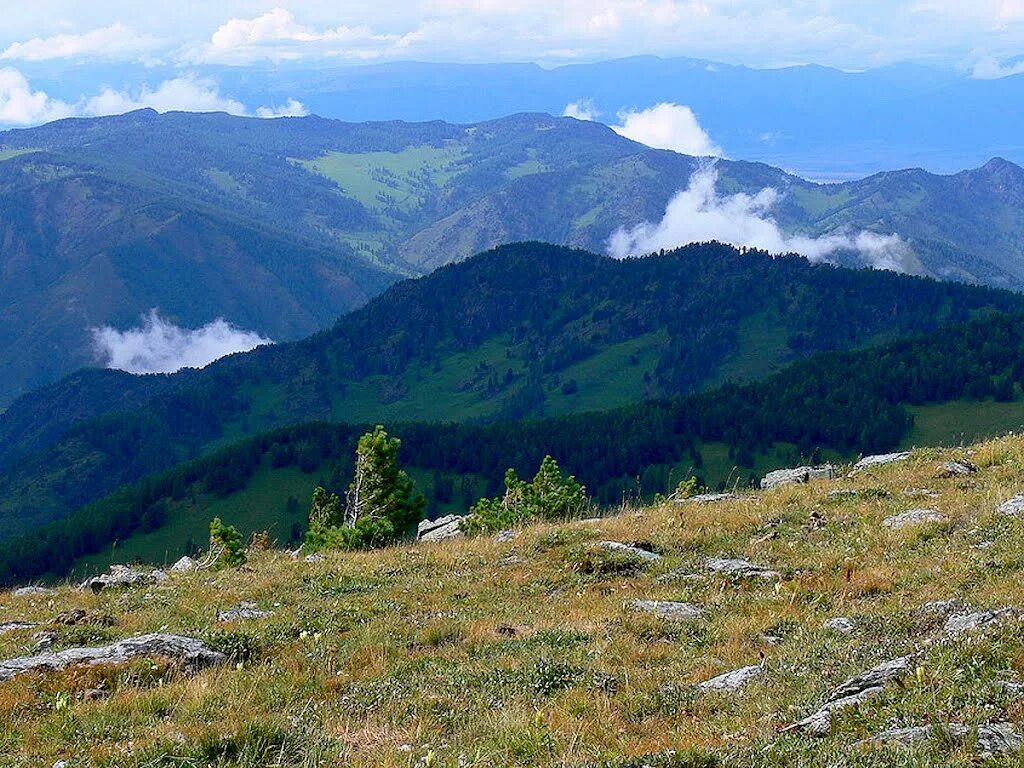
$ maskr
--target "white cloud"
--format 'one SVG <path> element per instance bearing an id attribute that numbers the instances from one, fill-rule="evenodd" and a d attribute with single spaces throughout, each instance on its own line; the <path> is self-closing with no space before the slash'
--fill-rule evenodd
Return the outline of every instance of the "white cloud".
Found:
<path id="1" fill-rule="evenodd" d="M 73 114 L 73 109 L 64 102 L 51 98 L 42 90 L 33 91 L 28 81 L 18 70 L 11 68 L 0 68 L 0 124 L 17 125 L 31 125 L 67 117 Z"/>
<path id="2" fill-rule="evenodd" d="M 109 326 L 91 329 L 94 347 L 97 357 L 107 368 L 121 370 L 134 374 L 171 373 L 186 368 L 201 368 L 220 358 L 234 353 L 247 351 L 272 342 L 256 333 L 239 329 L 220 318 L 196 330 L 184 329 L 162 319 L 155 309 L 143 318 L 142 327 L 121 331 Z"/>
<path id="3" fill-rule="evenodd" d="M 619 113 L 620 124 L 612 127 L 616 132 L 625 137 L 654 148 L 670 150 L 684 154 L 698 156 L 722 156 L 723 152 L 700 125 L 694 113 L 689 107 L 671 103 L 659 103 L 653 107 L 640 111 L 628 111 Z"/>
<path id="4" fill-rule="evenodd" d="M 119 22 L 81 34 L 60 34 L 44 38 L 38 37 L 22 42 L 11 43 L 0 55 L 0 59 L 34 61 L 80 57 L 92 57 L 106 59 L 117 59 L 146 54 L 159 44 L 155 37 L 138 33 Z"/>
<path id="5" fill-rule="evenodd" d="M 256 112 L 257 117 L 269 119 L 283 117 L 301 117 L 309 115 L 308 111 L 304 105 L 296 99 L 292 98 L 287 101 L 284 105 L 258 108 Z"/>
<path id="6" fill-rule="evenodd" d="M 79 106 L 79 114 L 95 116 L 122 114 L 136 109 L 151 108 L 161 112 L 175 111 L 222 112 L 238 115 L 248 114 L 245 106 L 239 101 L 223 96 L 213 80 L 191 76 L 184 76 L 164 82 L 154 89 L 144 86 L 135 93 L 105 89 L 95 96 L 87 99 Z"/>
<path id="7" fill-rule="evenodd" d="M 904 271 L 914 257 L 909 245 L 897 235 L 886 235 L 868 231 L 833 233 L 820 237 L 786 235 L 769 213 L 781 197 L 777 189 L 766 188 L 753 195 L 743 194 L 720 196 L 716 189 L 718 174 L 714 167 L 704 167 L 693 174 L 686 189 L 677 193 L 669 203 L 661 223 L 642 223 L 631 229 L 620 228 L 609 238 L 609 253 L 617 258 L 644 254 L 697 242 L 717 241 L 740 247 L 758 248 L 774 253 L 798 253 L 815 262 L 828 261 L 830 256 L 840 251 L 856 251 L 867 265 L 895 271 Z"/>
<path id="8" fill-rule="evenodd" d="M 584 121 L 593 121 L 597 119 L 600 114 L 589 99 L 585 99 L 567 104 L 563 112 L 562 116 Z"/>
<path id="9" fill-rule="evenodd" d="M 961 67 L 969 72 L 971 77 L 975 79 L 999 79 L 1024 73 L 1024 62 L 1018 56 L 1009 61 L 1004 61 L 990 54 L 983 54 L 970 57 Z"/>

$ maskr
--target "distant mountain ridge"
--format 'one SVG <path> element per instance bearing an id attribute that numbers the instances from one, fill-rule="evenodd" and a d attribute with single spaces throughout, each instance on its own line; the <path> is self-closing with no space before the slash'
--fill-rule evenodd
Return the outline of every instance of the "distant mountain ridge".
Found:
<path id="1" fill-rule="evenodd" d="M 0 408 L 20 393 L 95 361 L 88 328 L 110 323 L 122 329 L 156 306 L 173 322 L 192 328 L 219 317 L 278 341 L 299 338 L 325 326 L 402 277 L 419 274 L 506 242 L 537 239 L 603 252 L 613 231 L 662 218 L 666 204 L 700 166 L 698 159 L 637 145 L 600 124 L 526 113 L 474 125 L 387 123 L 353 124 L 312 117 L 268 121 L 227 116 L 143 111 L 117 117 L 62 121 L 33 129 L 0 133 L 0 369 Z M 816 185 L 765 165 L 721 160 L 717 165 L 721 195 L 775 188 L 782 196 L 770 213 L 787 233 L 815 236 L 846 230 L 903 236 L 913 250 L 912 272 L 1015 289 L 1024 287 L 1024 184 L 1019 167 L 1001 160 L 948 178 L 911 170 L 885 173 L 843 185 Z M 856 254 L 839 254 L 841 263 L 859 264 Z"/>

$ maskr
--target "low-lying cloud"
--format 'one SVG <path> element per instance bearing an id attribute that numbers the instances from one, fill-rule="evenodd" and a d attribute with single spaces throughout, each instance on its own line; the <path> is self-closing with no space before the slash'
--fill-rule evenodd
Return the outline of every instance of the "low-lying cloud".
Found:
<path id="1" fill-rule="evenodd" d="M 905 271 L 913 256 L 910 245 L 898 235 L 877 233 L 865 230 L 856 232 L 836 232 L 818 237 L 785 234 L 771 215 L 771 211 L 782 196 L 775 188 L 765 188 L 753 195 L 741 193 L 727 196 L 719 195 L 716 188 L 719 173 L 712 166 L 698 169 L 691 177 L 687 188 L 677 193 L 668 204 L 663 219 L 657 223 L 646 222 L 632 228 L 621 228 L 612 234 L 608 245 L 609 253 L 616 258 L 647 254 L 664 249 L 671 249 L 695 242 L 717 241 L 739 247 L 758 248 L 773 253 L 797 253 L 815 262 L 829 261 L 831 256 L 841 251 L 856 252 L 867 266 L 894 271 Z"/>
<path id="2" fill-rule="evenodd" d="M 91 329 L 93 345 L 98 359 L 105 367 L 135 374 L 172 373 L 185 368 L 201 368 L 218 359 L 237 352 L 244 352 L 273 342 L 257 333 L 236 328 L 221 317 L 198 329 L 184 329 L 164 320 L 155 308 L 142 318 L 141 327 L 121 331 L 109 326 Z"/>
<path id="3" fill-rule="evenodd" d="M 623 110 L 617 113 L 618 124 L 609 125 L 615 132 L 624 137 L 653 148 L 670 150 L 683 154 L 702 157 L 723 157 L 724 152 L 701 126 L 696 115 L 690 107 L 670 102 L 663 102 L 643 110 Z M 600 114 L 589 99 L 567 103 L 562 116 L 588 121 L 596 121 Z"/>

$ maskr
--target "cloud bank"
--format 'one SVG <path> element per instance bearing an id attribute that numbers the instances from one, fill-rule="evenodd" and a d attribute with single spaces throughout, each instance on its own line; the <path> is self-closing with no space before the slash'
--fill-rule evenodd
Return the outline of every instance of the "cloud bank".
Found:
<path id="1" fill-rule="evenodd" d="M 595 108 L 593 104 L 590 100 L 585 99 L 567 104 L 562 114 L 563 117 L 570 117 L 578 120 L 587 121 L 594 121 L 598 118 L 600 114 Z"/>
<path id="2" fill-rule="evenodd" d="M 123 331 L 107 326 L 90 330 L 97 359 L 106 367 L 134 374 L 172 373 L 185 368 L 201 368 L 218 359 L 237 352 L 243 352 L 273 342 L 257 333 L 241 330 L 220 318 L 198 329 L 183 329 L 161 318 L 154 308 L 144 318 L 140 327 Z"/>
<path id="3" fill-rule="evenodd" d="M 38 37 L 22 42 L 14 42 L 0 53 L 0 59 L 38 62 L 56 59 L 84 58 L 119 59 L 146 56 L 160 45 L 159 39 L 149 35 L 141 34 L 119 22 L 108 26 L 77 34 L 66 33 L 44 38 Z"/>
<path id="4" fill-rule="evenodd" d="M 670 150 L 683 154 L 701 157 L 721 157 L 725 154 L 701 126 L 695 114 L 690 107 L 673 103 L 663 102 L 642 110 L 626 110 L 618 113 L 619 124 L 609 126 L 619 135 L 653 148 Z M 562 115 L 580 120 L 593 121 L 601 115 L 589 99 L 567 103 Z"/>
<path id="5" fill-rule="evenodd" d="M 717 241 L 740 247 L 758 248 L 774 253 L 797 253 L 815 262 L 829 261 L 829 257 L 841 251 L 855 251 L 867 265 L 881 269 L 904 272 L 913 255 L 909 244 L 897 235 L 885 235 L 868 231 L 834 233 L 820 237 L 786 235 L 769 213 L 781 197 L 777 189 L 765 188 L 754 195 L 740 194 L 721 196 L 716 189 L 718 173 L 713 167 L 705 167 L 692 174 L 688 187 L 675 195 L 669 203 L 661 222 L 641 224 L 630 229 L 621 228 L 612 234 L 608 246 L 609 253 L 616 258 L 645 254 L 697 242 Z"/>

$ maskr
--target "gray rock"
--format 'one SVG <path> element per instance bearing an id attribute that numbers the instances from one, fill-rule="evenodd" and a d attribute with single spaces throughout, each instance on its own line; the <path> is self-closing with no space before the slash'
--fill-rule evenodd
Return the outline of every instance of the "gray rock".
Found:
<path id="1" fill-rule="evenodd" d="M 862 471 L 875 467 L 907 460 L 910 456 L 909 452 L 892 453 L 866 456 L 859 460 L 852 468 L 851 475 L 856 474 Z"/>
<path id="2" fill-rule="evenodd" d="M 273 612 L 259 609 L 255 602 L 242 601 L 237 607 L 223 611 L 218 611 L 217 616 L 217 620 L 221 622 L 225 622 L 263 618 L 273 615 Z"/>
<path id="3" fill-rule="evenodd" d="M 783 730 L 799 730 L 813 736 L 823 736 L 830 733 L 833 713 L 847 707 L 857 705 L 880 692 L 889 684 L 905 675 L 909 672 L 914 656 L 908 655 L 887 661 L 849 679 L 836 688 L 816 711 L 802 720 L 789 726 Z"/>
<path id="4" fill-rule="evenodd" d="M 977 466 L 970 462 L 965 460 L 944 462 L 939 468 L 935 477 L 942 478 L 961 477 L 976 474 L 978 470 Z"/>
<path id="5" fill-rule="evenodd" d="M 656 553 L 627 544 L 613 541 L 600 541 L 597 546 L 607 550 L 624 554 L 635 557 L 642 560 L 650 562 L 661 560 L 662 556 Z"/>
<path id="6" fill-rule="evenodd" d="M 37 624 L 20 621 L 12 621 L 10 622 L 0 623 L 0 635 L 1 635 L 14 631 L 31 629 L 36 628 Z"/>
<path id="7" fill-rule="evenodd" d="M 686 498 L 680 499 L 676 503 L 710 504 L 739 499 L 740 495 L 733 493 L 708 493 L 706 494 L 701 494 Z"/>
<path id="8" fill-rule="evenodd" d="M 1014 614 L 1014 609 L 1008 607 L 1003 609 L 953 615 L 948 618 L 943 629 L 948 634 L 955 634 L 974 631 L 998 624 Z"/>
<path id="9" fill-rule="evenodd" d="M 933 601 L 923 604 L 920 609 L 922 613 L 946 617 L 952 614 L 965 614 L 970 612 L 969 608 L 963 601 L 956 599 L 949 599 L 945 600 Z"/>
<path id="10" fill-rule="evenodd" d="M 902 496 L 910 498 L 921 498 L 934 499 L 939 498 L 940 494 L 939 494 L 933 490 L 925 488 L 913 488 L 903 491 Z"/>
<path id="11" fill-rule="evenodd" d="M 827 498 L 832 501 L 839 501 L 859 498 L 860 492 L 856 489 L 834 489 L 828 493 Z"/>
<path id="12" fill-rule="evenodd" d="M 748 683 L 762 674 L 763 668 L 759 664 L 745 667 L 719 675 L 698 685 L 697 688 L 704 691 L 724 691 L 735 692 L 745 687 Z"/>
<path id="13" fill-rule="evenodd" d="M 182 557 L 171 566 L 170 572 L 175 573 L 191 572 L 197 570 L 198 566 L 198 562 L 187 555 Z"/>
<path id="14" fill-rule="evenodd" d="M 1024 494 L 1015 496 L 1004 502 L 999 506 L 997 511 L 1001 514 L 1015 517 L 1020 516 L 1024 509 Z"/>
<path id="15" fill-rule="evenodd" d="M 325 559 L 323 555 L 318 553 L 311 553 L 313 554 L 306 555 L 303 559 L 304 562 L 309 563 L 316 563 L 323 562 Z"/>
<path id="16" fill-rule="evenodd" d="M 900 529 L 916 525 L 941 522 L 945 521 L 945 517 L 938 511 L 934 509 L 914 509 L 889 517 L 882 521 L 882 526 L 892 529 Z"/>
<path id="17" fill-rule="evenodd" d="M 13 592 L 13 596 L 17 598 L 31 596 L 46 596 L 55 594 L 57 590 L 36 586 L 25 586 L 17 589 Z"/>
<path id="18" fill-rule="evenodd" d="M 969 741 L 972 736 L 976 736 L 979 753 L 983 756 L 1001 755 L 1018 752 L 1024 745 L 1024 738 L 1012 723 L 1000 722 L 972 727 L 956 723 L 935 724 L 924 726 L 897 728 L 888 730 L 873 737 L 869 742 L 874 744 L 912 746 L 919 743 L 928 741 L 939 735 L 949 738 L 958 743 Z"/>
<path id="19" fill-rule="evenodd" d="M 830 464 L 816 467 L 806 466 L 796 468 L 776 470 L 765 475 L 760 484 L 761 489 L 768 490 L 792 484 L 805 484 L 814 480 L 831 479 L 836 475 L 834 469 Z"/>
<path id="20" fill-rule="evenodd" d="M 418 539 L 423 542 L 440 541 L 459 537 L 463 535 L 461 528 L 462 517 L 458 515 L 448 515 L 432 521 L 428 520 L 421 521 L 418 526 Z"/>
<path id="21" fill-rule="evenodd" d="M 59 760 L 53 764 L 52 768 L 68 768 L 69 764 L 68 762 L 63 760 Z"/>
<path id="22" fill-rule="evenodd" d="M 824 622 L 823 627 L 832 631 L 842 634 L 849 634 L 853 632 L 855 628 L 855 624 L 850 618 L 844 617 L 835 617 Z"/>
<path id="23" fill-rule="evenodd" d="M 33 634 L 32 638 L 35 642 L 34 648 L 36 652 L 41 652 L 51 650 L 56 644 L 59 637 L 57 632 L 51 631 L 41 631 Z"/>
<path id="24" fill-rule="evenodd" d="M 112 565 L 107 573 L 88 579 L 81 584 L 80 589 L 90 589 L 94 592 L 99 592 L 105 589 L 114 587 L 123 588 L 151 584 L 168 580 L 167 574 L 160 570 L 147 571 L 137 570 L 124 565 Z"/>
<path id="25" fill-rule="evenodd" d="M 704 617 L 704 610 L 699 606 L 689 603 L 669 601 L 643 600 L 632 600 L 630 605 L 634 610 L 653 614 L 665 620 L 683 622 L 693 621 Z"/>
<path id="26" fill-rule="evenodd" d="M 495 536 L 495 541 L 499 543 L 507 543 L 517 538 L 519 534 L 514 530 L 501 530 Z"/>
<path id="27" fill-rule="evenodd" d="M 119 664 L 138 657 L 159 657 L 177 660 L 188 670 L 224 663 L 227 659 L 225 655 L 212 649 L 200 640 L 184 636 L 160 633 L 155 633 L 122 640 L 105 646 L 72 648 L 63 651 L 26 656 L 0 661 L 0 682 L 9 680 L 21 674 L 34 671 L 59 671 L 74 665 Z"/>
<path id="28" fill-rule="evenodd" d="M 710 558 L 705 561 L 705 567 L 712 572 L 740 578 L 772 579 L 780 576 L 777 572 L 743 559 L 715 558 Z"/>

